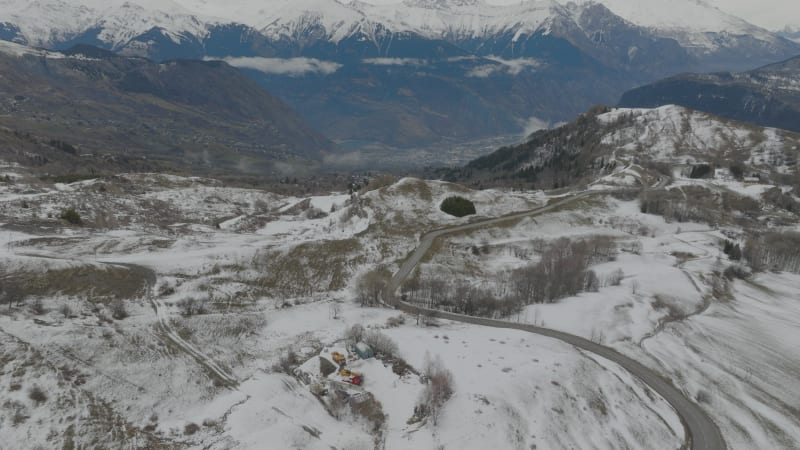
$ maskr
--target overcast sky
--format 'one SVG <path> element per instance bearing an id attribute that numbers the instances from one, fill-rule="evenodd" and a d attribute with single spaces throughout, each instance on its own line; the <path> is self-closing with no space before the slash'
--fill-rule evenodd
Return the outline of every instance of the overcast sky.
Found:
<path id="1" fill-rule="evenodd" d="M 709 0 L 710 3 L 716 6 L 720 9 L 730 12 L 754 24 L 770 29 L 777 29 L 782 28 L 788 25 L 796 28 L 800 27 L 800 0 Z"/>
<path id="2" fill-rule="evenodd" d="M 731 13 L 757 25 L 770 29 L 781 29 L 788 25 L 800 29 L 800 0 L 705 0 L 709 3 L 724 11 Z M 486 0 L 490 4 L 516 4 L 521 0 Z M 376 4 L 385 3 L 397 3 L 401 0 L 364 0 L 370 3 Z M 669 3 L 669 0 L 662 0 Z"/>

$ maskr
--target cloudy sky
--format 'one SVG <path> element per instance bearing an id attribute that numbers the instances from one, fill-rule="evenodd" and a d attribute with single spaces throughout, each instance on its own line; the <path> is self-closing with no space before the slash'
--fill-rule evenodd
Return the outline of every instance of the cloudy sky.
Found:
<path id="1" fill-rule="evenodd" d="M 705 0 L 709 3 L 723 10 L 745 19 L 750 22 L 769 29 L 781 29 L 788 25 L 800 29 L 800 0 Z M 519 4 L 520 0 L 485 0 L 489 3 L 496 4 Z M 396 3 L 401 0 L 365 0 L 374 4 L 385 3 Z M 671 0 L 662 0 L 668 2 Z"/>
<path id="2" fill-rule="evenodd" d="M 800 28 L 800 1 L 796 0 L 709 0 L 708 2 L 723 10 L 730 12 L 755 24 L 770 29 L 778 29 L 789 25 L 796 28 Z"/>

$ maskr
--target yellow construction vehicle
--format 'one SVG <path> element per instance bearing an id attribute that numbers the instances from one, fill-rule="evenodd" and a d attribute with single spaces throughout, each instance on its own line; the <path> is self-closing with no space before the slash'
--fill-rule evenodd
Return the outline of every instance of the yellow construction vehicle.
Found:
<path id="1" fill-rule="evenodd" d="M 339 373 L 341 376 L 346 377 L 353 377 L 360 376 L 360 374 L 356 372 L 353 372 L 347 369 L 341 369 Z"/>
<path id="2" fill-rule="evenodd" d="M 333 351 L 335 352 L 332 352 L 332 357 L 334 361 L 335 362 L 340 365 L 344 364 L 346 361 L 346 359 L 344 355 L 338 352 Z"/>
<path id="3" fill-rule="evenodd" d="M 345 369 L 341 369 L 339 373 L 341 376 L 345 378 L 344 382 L 350 383 L 357 386 L 361 386 L 363 382 L 364 378 L 360 373 L 355 372 Z"/>

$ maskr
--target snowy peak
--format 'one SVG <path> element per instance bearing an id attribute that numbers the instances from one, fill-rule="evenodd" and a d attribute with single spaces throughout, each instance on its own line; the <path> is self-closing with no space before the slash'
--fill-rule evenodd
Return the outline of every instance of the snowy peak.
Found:
<path id="1" fill-rule="evenodd" d="M 262 11 L 260 16 L 255 21 L 251 20 L 248 24 L 260 30 L 269 38 L 276 39 L 309 40 L 314 39 L 325 39 L 337 42 L 362 30 L 369 22 L 365 15 L 350 5 L 346 5 L 334 0 L 291 0 L 276 3 L 272 9 Z"/>
<path id="2" fill-rule="evenodd" d="M 204 35 L 207 22 L 214 21 L 209 18 L 196 15 L 186 8 L 170 0 L 159 1 L 151 0 L 124 1 L 118 0 L 105 1 L 93 0 L 83 0 L 82 4 L 60 0 L 39 0 L 32 2 L 21 0 L 0 0 L 0 21 L 15 25 L 20 30 L 17 40 L 30 45 L 50 47 L 92 30 L 96 31 L 97 39 L 115 49 L 126 44 L 129 40 L 154 28 L 164 29 L 168 34 L 175 35 L 187 33 L 198 36 Z"/>
<path id="3" fill-rule="evenodd" d="M 447 10 L 451 9 L 454 7 L 462 7 L 466 6 L 488 8 L 489 6 L 487 3 L 481 0 L 405 0 L 402 4 L 408 7 L 412 7 L 432 9 Z"/>
<path id="4" fill-rule="evenodd" d="M 76 42 L 97 44 L 117 51 L 133 45 L 133 53 L 163 56 L 164 52 L 148 52 L 148 45 L 171 49 L 166 54 L 175 57 L 204 57 L 205 41 L 215 28 L 227 26 L 241 30 L 242 36 L 225 35 L 223 49 L 246 41 L 256 34 L 262 34 L 270 45 L 292 49 L 291 56 L 320 56 L 303 54 L 308 49 L 346 41 L 373 43 L 377 47 L 399 34 L 446 42 L 470 52 L 507 58 L 530 57 L 538 45 L 517 45 L 536 35 L 565 39 L 584 51 L 593 46 L 623 55 L 623 59 L 640 59 L 648 52 L 634 36 L 674 40 L 699 60 L 711 60 L 715 63 L 702 69 L 743 69 L 742 64 L 760 65 L 800 53 L 799 45 L 696 0 L 530 0 L 508 5 L 490 5 L 483 0 L 399 0 L 395 3 L 377 5 L 361 0 L 244 0 L 230 3 L 213 0 L 0 0 L 0 38 L 43 47 L 61 47 Z M 178 48 L 192 46 L 191 52 L 181 53 Z M 249 56 L 274 56 L 277 51 Z"/>
<path id="5" fill-rule="evenodd" d="M 632 23 L 661 32 L 665 35 L 676 38 L 680 41 L 702 33 L 728 33 L 734 35 L 755 34 L 762 37 L 771 36 L 769 32 L 749 23 L 742 19 L 722 11 L 701 0 L 578 0 L 579 4 L 601 3 L 614 13 Z"/>

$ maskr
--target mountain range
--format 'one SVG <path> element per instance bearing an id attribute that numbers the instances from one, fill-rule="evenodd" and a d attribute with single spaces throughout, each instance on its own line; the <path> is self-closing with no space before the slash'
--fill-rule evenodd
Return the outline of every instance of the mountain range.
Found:
<path id="1" fill-rule="evenodd" d="M 158 61 L 177 59 L 220 59 L 242 69 L 264 87 L 296 109 L 315 128 L 345 148 L 384 147 L 416 147 L 475 140 L 503 134 L 521 134 L 531 122 L 547 124 L 569 120 L 595 103 L 615 103 L 623 92 L 638 85 L 689 70 L 743 70 L 800 54 L 798 43 L 755 26 L 696 0 L 615 0 L 564 2 L 533 0 L 506 6 L 489 5 L 480 0 L 408 0 L 392 5 L 374 5 L 357 0 L 346 3 L 335 0 L 288 0 L 221 2 L 209 0 L 35 0 L 0 0 L 0 38 L 38 47 L 65 49 L 77 44 L 89 44 L 125 55 L 146 57 Z"/>
<path id="2" fill-rule="evenodd" d="M 79 46 L 60 52 L 40 50 L 0 40 L 0 152 L 2 159 L 40 167 L 45 172 L 85 172 L 113 167 L 119 170 L 138 168 L 171 168 L 199 172 L 241 172 L 265 175 L 278 163 L 318 161 L 331 146 L 330 141 L 312 129 L 286 105 L 236 69 L 224 63 L 186 60 L 158 63 L 142 58 L 121 56 L 95 47 Z"/>
<path id="3" fill-rule="evenodd" d="M 738 73 L 685 74 L 672 77 L 634 89 L 624 94 L 620 102 L 621 107 L 656 107 L 669 104 L 675 104 L 729 118 L 750 123 L 800 132 L 800 56 L 778 63 L 769 65 L 750 71 Z"/>

